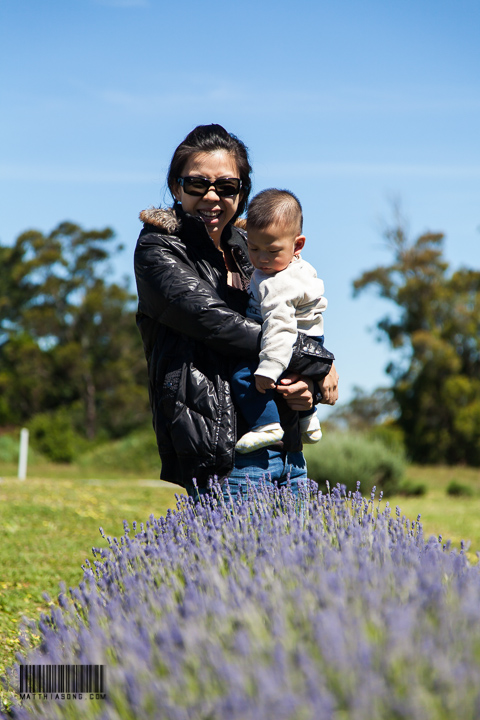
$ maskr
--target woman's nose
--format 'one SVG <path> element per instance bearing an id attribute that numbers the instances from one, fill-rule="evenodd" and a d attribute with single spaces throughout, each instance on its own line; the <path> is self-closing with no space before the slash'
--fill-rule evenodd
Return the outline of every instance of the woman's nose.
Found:
<path id="1" fill-rule="evenodd" d="M 204 198 L 206 198 L 212 200 L 218 200 L 221 198 L 220 197 L 217 193 L 214 186 L 212 184 L 206 193 L 205 192 Z"/>

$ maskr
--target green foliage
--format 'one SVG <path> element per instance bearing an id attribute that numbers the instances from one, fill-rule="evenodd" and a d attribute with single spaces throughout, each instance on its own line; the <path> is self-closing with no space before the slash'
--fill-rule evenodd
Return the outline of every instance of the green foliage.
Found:
<path id="1" fill-rule="evenodd" d="M 329 415 L 328 424 L 339 429 L 362 432 L 380 425 L 392 424 L 398 413 L 398 407 L 393 397 L 392 388 L 377 388 L 371 394 L 356 385 L 353 389 L 353 397 L 349 402 L 336 405 Z"/>
<path id="2" fill-rule="evenodd" d="M 18 462 L 19 452 L 19 440 L 9 435 L 0 436 L 0 462 L 5 463 L 13 463 Z"/>
<path id="3" fill-rule="evenodd" d="M 403 455 L 405 454 L 405 442 L 403 430 L 395 423 L 391 422 L 373 426 L 367 431 L 368 438 L 380 440 L 385 446 L 393 451 Z"/>
<path id="4" fill-rule="evenodd" d="M 413 479 L 408 478 L 404 478 L 399 484 L 397 492 L 400 495 L 407 497 L 420 497 L 426 495 L 427 491 L 427 487 L 425 483 L 417 481 Z"/>
<path id="5" fill-rule="evenodd" d="M 159 477 L 161 464 L 152 427 L 132 433 L 128 436 L 117 441 L 103 444 L 87 452 L 80 458 L 79 465 L 87 471 L 100 467 L 105 471 L 120 469 L 124 472 L 134 472 L 140 475 L 146 475 L 152 477 Z"/>
<path id="6" fill-rule="evenodd" d="M 462 483 L 455 479 L 452 479 L 448 485 L 446 491 L 447 495 L 461 497 L 469 497 L 473 495 L 473 491 L 471 487 Z"/>
<path id="7" fill-rule="evenodd" d="M 2 466 L 5 464 L 14 464 L 17 466 L 19 459 L 20 431 L 14 431 L 0 436 L 0 462 Z M 28 463 L 37 462 L 41 459 L 41 455 L 30 444 L 28 451 Z M 0 465 L 0 476 L 2 473 L 2 468 Z"/>
<path id="8" fill-rule="evenodd" d="M 388 496 L 397 491 L 406 466 L 403 453 L 387 448 L 381 440 L 369 438 L 365 435 L 348 433 L 335 433 L 323 437 L 320 443 L 303 447 L 307 463 L 308 477 L 318 483 L 321 488 L 325 488 L 327 480 L 332 487 L 338 483 L 346 486 L 348 490 L 355 490 L 360 481 L 362 494 L 369 494 L 374 486 Z"/>
<path id="9" fill-rule="evenodd" d="M 417 463 L 465 463 L 480 466 L 480 271 L 464 268 L 450 274 L 448 264 L 443 258 L 443 235 L 439 233 L 425 233 L 412 242 L 408 242 L 402 222 L 399 218 L 397 224 L 385 233 L 393 254 L 393 263 L 366 272 L 353 283 L 357 293 L 372 285 L 382 297 L 396 304 L 397 311 L 393 317 L 386 317 L 379 321 L 378 328 L 396 352 L 396 358 L 387 369 L 393 380 L 393 393 L 399 409 L 398 425 L 403 429 L 408 454 Z"/>
<path id="10" fill-rule="evenodd" d="M 393 397 L 393 392 L 391 388 L 377 388 L 371 393 L 367 393 L 359 387 L 354 387 L 352 399 L 347 403 L 335 406 L 329 416 L 324 426 L 335 431 L 346 431 L 366 434 L 370 439 L 379 440 L 387 447 L 400 454 L 405 454 L 405 439 L 403 430 L 398 424 L 397 420 L 399 409 Z"/>
<path id="11" fill-rule="evenodd" d="M 29 424 L 30 437 L 32 445 L 48 459 L 58 463 L 70 463 L 85 449 L 86 440 L 75 433 L 68 410 L 62 408 L 56 412 L 49 414 L 45 413 L 36 415 Z"/>
<path id="12" fill-rule="evenodd" d="M 76 433 L 92 441 L 100 436 L 119 437 L 144 424 L 150 416 L 145 374 L 145 363 L 139 334 L 135 325 L 135 296 L 129 292 L 127 285 L 108 281 L 108 262 L 111 252 L 121 248 L 110 248 L 113 237 L 112 229 L 86 230 L 72 223 L 63 222 L 48 234 L 30 230 L 19 236 L 12 247 L 0 247 L 0 426 L 25 424 L 37 415 L 53 415 L 63 409 L 68 409 Z M 66 437 L 62 457 L 72 457 L 73 450 Z M 48 451 L 51 458 L 57 452 L 55 443 Z"/>

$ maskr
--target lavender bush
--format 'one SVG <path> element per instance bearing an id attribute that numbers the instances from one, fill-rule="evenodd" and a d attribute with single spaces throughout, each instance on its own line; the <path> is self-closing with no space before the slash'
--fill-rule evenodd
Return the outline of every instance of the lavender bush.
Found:
<path id="1" fill-rule="evenodd" d="M 103 720 L 268 720 L 477 719 L 480 715 L 480 574 L 477 566 L 469 565 L 464 551 L 454 552 L 433 537 L 425 542 L 420 525 L 362 498 L 359 492 L 347 494 L 338 487 L 329 495 L 318 494 L 308 487 L 299 502 L 287 492 L 266 489 L 231 507 L 219 498 L 197 505 L 180 496 L 176 510 L 139 528 L 126 528 L 123 538 L 109 540 L 109 550 L 95 553 L 96 559 L 85 567 L 85 581 L 40 621 L 41 646 L 28 650 L 23 663 L 107 665 L 107 699 L 102 701 L 27 701 L 13 709 L 14 718 L 97 718 Z"/>

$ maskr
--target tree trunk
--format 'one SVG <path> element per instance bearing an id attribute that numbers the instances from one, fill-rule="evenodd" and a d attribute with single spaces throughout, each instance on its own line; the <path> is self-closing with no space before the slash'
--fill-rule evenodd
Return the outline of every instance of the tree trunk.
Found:
<path id="1" fill-rule="evenodd" d="M 86 435 L 89 440 L 94 440 L 96 433 L 96 403 L 95 405 L 96 390 L 91 372 L 90 371 L 84 372 L 85 390 L 85 413 Z"/>

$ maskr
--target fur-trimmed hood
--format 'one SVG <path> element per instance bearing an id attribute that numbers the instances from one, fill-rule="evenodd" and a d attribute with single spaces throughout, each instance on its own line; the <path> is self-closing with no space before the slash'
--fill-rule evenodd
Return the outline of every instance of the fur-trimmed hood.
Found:
<path id="1" fill-rule="evenodd" d="M 152 206 L 142 211 L 139 215 L 140 220 L 146 224 L 150 224 L 159 229 L 162 233 L 171 235 L 176 234 L 180 231 L 182 225 L 181 220 L 174 208 L 157 208 Z M 238 217 L 234 224 L 235 227 L 246 230 L 246 220 Z"/>
<path id="2" fill-rule="evenodd" d="M 181 227 L 181 222 L 174 209 L 172 208 L 159 208 L 151 207 L 142 211 L 139 216 L 140 220 L 146 224 L 150 224 L 156 227 L 163 233 L 172 235 L 177 233 Z"/>

